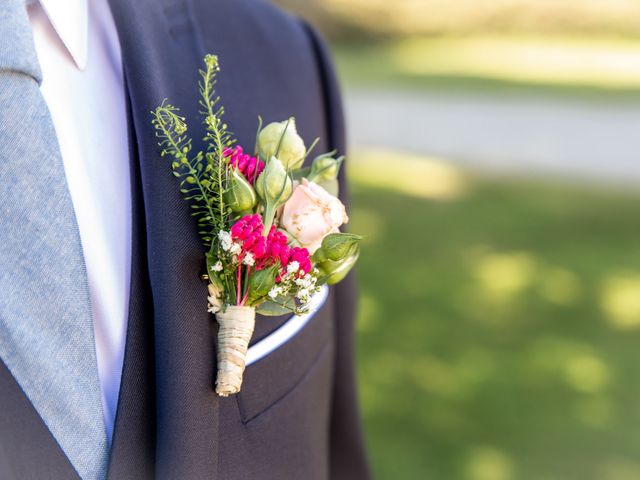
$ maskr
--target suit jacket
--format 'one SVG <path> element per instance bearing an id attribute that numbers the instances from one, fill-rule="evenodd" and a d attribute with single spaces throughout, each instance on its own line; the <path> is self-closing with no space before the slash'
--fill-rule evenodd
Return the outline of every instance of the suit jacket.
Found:
<path id="1" fill-rule="evenodd" d="M 309 26 L 261 0 L 110 0 L 122 47 L 129 117 L 134 218 L 131 299 L 123 374 L 108 473 L 108 479 L 368 479 L 356 400 L 352 346 L 355 291 L 351 276 L 332 290 L 326 303 L 301 331 L 281 347 L 247 368 L 241 393 L 224 399 L 214 394 L 216 325 L 205 309 L 206 288 L 197 275 L 204 270 L 203 251 L 187 204 L 181 197 L 166 159 L 160 159 L 149 112 L 166 97 L 181 109 L 189 121 L 196 149 L 203 135 L 197 104 L 197 71 L 206 52 L 218 54 L 222 69 L 217 88 L 226 109 L 226 119 L 241 146 L 252 147 L 258 114 L 268 123 L 295 115 L 299 132 L 307 139 L 321 137 L 318 151 L 345 150 L 344 125 L 338 88 L 324 44 Z M 0 479 L 71 479 L 79 476 L 5 364 L 0 360 Z M 258 317 L 252 343 L 267 336 L 288 320 L 284 317 Z M 343 176 L 340 191 L 347 192 Z"/>

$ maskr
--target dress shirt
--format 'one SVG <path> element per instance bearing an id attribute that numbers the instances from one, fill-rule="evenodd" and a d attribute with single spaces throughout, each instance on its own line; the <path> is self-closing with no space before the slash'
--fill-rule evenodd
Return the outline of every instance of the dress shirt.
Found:
<path id="1" fill-rule="evenodd" d="M 79 228 L 88 278 L 96 346 L 98 374 L 102 390 L 103 408 L 107 437 L 111 440 L 117 406 L 124 355 L 130 282 L 131 240 L 131 200 L 127 122 L 120 48 L 114 23 L 107 0 L 40 0 L 31 2 L 28 8 L 38 57 L 43 75 L 42 92 L 51 114 L 58 139 L 66 176 Z M 51 212 L 51 221 L 55 223 L 55 212 Z"/>

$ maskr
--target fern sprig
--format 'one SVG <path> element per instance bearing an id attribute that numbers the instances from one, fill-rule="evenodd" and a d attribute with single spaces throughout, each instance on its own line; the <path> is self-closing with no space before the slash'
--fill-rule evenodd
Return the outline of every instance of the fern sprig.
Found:
<path id="1" fill-rule="evenodd" d="M 198 70 L 201 78 L 198 84 L 200 96 L 199 104 L 201 108 L 199 113 L 203 116 L 206 133 L 204 140 L 207 142 L 206 169 L 210 174 L 211 181 L 208 188 L 215 204 L 214 210 L 217 216 L 218 229 L 222 230 L 226 228 L 229 218 L 229 210 L 225 203 L 224 196 L 228 181 L 228 174 L 226 160 L 224 156 L 225 149 L 232 147 L 235 142 L 232 136 L 222 118 L 225 112 L 224 108 L 220 103 L 220 98 L 216 93 L 217 74 L 221 71 L 217 56 L 209 54 L 205 56 L 205 70 Z"/>
<path id="2" fill-rule="evenodd" d="M 180 190 L 186 200 L 191 201 L 192 214 L 197 220 L 200 235 L 205 246 L 208 247 L 212 244 L 218 225 L 216 221 L 217 217 L 212 206 L 213 201 L 209 188 L 211 183 L 205 171 L 202 152 L 198 152 L 194 157 L 189 155 L 192 149 L 192 140 L 187 135 L 188 128 L 184 118 L 179 115 L 179 109 L 169 104 L 164 100 L 161 105 L 152 112 L 153 116 L 152 122 L 161 148 L 161 156 L 173 156 L 172 167 L 174 175 L 180 179 Z"/>
<path id="3" fill-rule="evenodd" d="M 200 79 L 198 85 L 200 95 L 199 104 L 201 108 L 198 112 L 203 116 L 206 134 L 203 140 L 208 144 L 206 150 L 192 155 L 192 140 L 187 134 L 187 125 L 184 117 L 180 116 L 178 108 L 164 101 L 152 113 L 153 117 L 152 121 L 161 149 L 161 155 L 172 157 L 173 174 L 180 179 L 180 190 L 186 200 L 190 201 L 193 215 L 197 220 L 199 233 L 205 246 L 213 253 L 218 245 L 217 233 L 222 230 L 228 230 L 231 212 L 225 202 L 225 194 L 228 184 L 227 161 L 224 155 L 225 150 L 232 147 L 235 142 L 228 128 L 227 124 L 223 122 L 224 108 L 220 103 L 220 98 L 215 92 L 216 77 L 220 70 L 216 55 L 206 55 L 205 60 L 205 70 L 199 70 Z"/>

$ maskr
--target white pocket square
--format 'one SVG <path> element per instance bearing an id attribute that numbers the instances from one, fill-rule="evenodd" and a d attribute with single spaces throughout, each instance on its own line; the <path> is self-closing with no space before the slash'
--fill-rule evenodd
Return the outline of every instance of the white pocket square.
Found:
<path id="1" fill-rule="evenodd" d="M 246 359 L 246 367 L 268 355 L 283 345 L 300 332 L 309 321 L 320 309 L 327 300 L 329 292 L 329 286 L 323 285 L 320 290 L 312 298 L 310 303 L 308 312 L 301 315 L 294 315 L 290 318 L 280 327 L 266 337 L 257 342 L 248 349 Z"/>

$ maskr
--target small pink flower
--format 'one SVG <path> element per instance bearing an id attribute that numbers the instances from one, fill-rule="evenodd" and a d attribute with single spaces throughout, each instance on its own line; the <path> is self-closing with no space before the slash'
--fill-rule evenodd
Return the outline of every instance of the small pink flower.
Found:
<path id="1" fill-rule="evenodd" d="M 285 245 L 281 247 L 279 253 L 279 257 L 281 264 L 285 269 L 287 264 L 288 265 L 291 255 L 291 249 L 290 247 Z"/>
<path id="2" fill-rule="evenodd" d="M 309 251 L 306 248 L 294 247 L 291 252 L 291 256 L 288 263 L 295 261 L 299 264 L 301 273 L 302 271 L 303 273 L 301 276 L 308 273 L 312 268 Z"/>
<path id="3" fill-rule="evenodd" d="M 263 235 L 264 227 L 260 215 L 255 214 L 253 215 L 247 215 L 238 220 L 231 228 L 231 238 L 242 245 L 242 250 L 239 256 L 241 261 L 247 253 L 251 253 L 255 261 L 261 259 L 266 253 L 267 249 L 266 240 Z"/>
<path id="4" fill-rule="evenodd" d="M 229 157 L 229 167 L 236 168 L 242 173 L 245 178 L 250 184 L 254 183 L 255 178 L 260 175 L 264 168 L 264 162 L 263 162 L 256 158 L 244 153 L 241 146 L 237 146 L 234 148 L 228 148 L 224 150 L 223 155 L 225 157 Z"/>
<path id="5" fill-rule="evenodd" d="M 255 241 L 252 245 L 251 249 L 252 255 L 253 253 L 254 258 L 259 259 L 263 257 L 267 252 L 267 244 L 266 240 L 264 236 L 260 235 Z"/>
<path id="6" fill-rule="evenodd" d="M 240 261 L 245 258 L 247 254 L 251 254 L 256 270 L 258 270 L 279 264 L 281 270 L 277 278 L 278 283 L 287 270 L 288 265 L 295 261 L 299 266 L 298 275 L 303 276 L 311 271 L 312 267 L 310 252 L 305 248 L 288 246 L 288 237 L 282 232 L 272 227 L 267 238 L 263 235 L 264 227 L 260 214 L 242 216 L 231 228 L 231 236 L 233 240 L 241 245 L 241 252 L 237 255 Z"/>
<path id="7" fill-rule="evenodd" d="M 330 233 L 335 233 L 343 223 L 347 223 L 348 219 L 345 208 L 339 199 L 330 194 L 320 186 L 303 178 L 301 183 L 296 187 L 288 201 L 284 205 L 281 222 L 283 227 L 298 240 L 301 245 L 306 247 L 312 255 L 320 246 L 323 238 Z"/>

